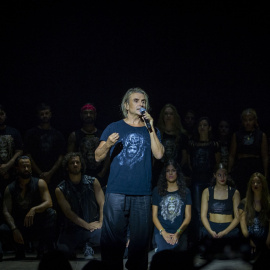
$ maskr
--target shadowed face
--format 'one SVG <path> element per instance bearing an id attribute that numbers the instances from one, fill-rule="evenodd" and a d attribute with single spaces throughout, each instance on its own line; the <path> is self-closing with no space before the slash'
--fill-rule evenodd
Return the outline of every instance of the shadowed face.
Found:
<path id="1" fill-rule="evenodd" d="M 40 123 L 49 123 L 51 119 L 51 117 L 52 115 L 50 110 L 48 109 L 44 109 L 46 110 L 42 110 L 38 112 L 38 116 L 40 121 Z"/>
<path id="2" fill-rule="evenodd" d="M 249 132 L 249 131 L 253 131 L 255 128 L 256 123 L 256 119 L 255 119 L 254 115 L 250 114 L 246 114 L 248 115 L 243 116 L 242 121 L 243 127 L 244 125 L 245 130 Z"/>
<path id="3" fill-rule="evenodd" d="M 32 170 L 31 165 L 30 159 L 20 159 L 18 163 L 17 170 L 19 177 L 24 178 L 22 179 L 27 179 L 31 177 Z"/>
<path id="4" fill-rule="evenodd" d="M 82 166 L 81 163 L 80 158 L 79 156 L 75 156 L 75 157 L 70 158 L 70 160 L 69 160 L 67 169 L 69 174 L 77 175 L 81 173 Z"/>
<path id="5" fill-rule="evenodd" d="M 174 112 L 172 108 L 171 107 L 167 107 L 164 112 L 164 120 L 165 124 L 167 122 L 173 122 L 174 120 Z"/>

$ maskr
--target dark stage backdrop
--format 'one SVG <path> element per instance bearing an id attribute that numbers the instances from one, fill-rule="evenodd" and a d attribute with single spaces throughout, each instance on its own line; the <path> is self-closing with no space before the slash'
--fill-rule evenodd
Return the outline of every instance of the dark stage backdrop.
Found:
<path id="1" fill-rule="evenodd" d="M 198 115 L 207 115 L 216 123 L 223 117 L 229 118 L 236 129 L 238 127 L 241 111 L 248 106 L 257 109 L 262 130 L 268 131 L 270 114 L 269 101 L 269 30 L 267 26 L 269 22 L 269 13 L 265 6 L 244 1 L 230 4 L 226 1 L 218 1 L 214 4 L 202 1 L 177 1 L 178 5 L 167 1 L 161 1 L 150 4 L 143 4 L 137 1 L 100 1 L 94 4 L 89 1 L 16 1 L 2 1 L 1 14 L 1 102 L 7 107 L 10 125 L 18 128 L 22 132 L 36 124 L 34 112 L 35 105 L 43 100 L 53 106 L 53 125 L 66 135 L 80 126 L 79 109 L 85 102 L 94 102 L 98 111 L 98 125 L 102 128 L 121 117 L 119 106 L 123 95 L 129 87 L 141 87 L 149 93 L 153 116 L 157 119 L 160 110 L 165 103 L 173 103 L 178 109 L 181 116 L 190 108 L 196 111 Z"/>

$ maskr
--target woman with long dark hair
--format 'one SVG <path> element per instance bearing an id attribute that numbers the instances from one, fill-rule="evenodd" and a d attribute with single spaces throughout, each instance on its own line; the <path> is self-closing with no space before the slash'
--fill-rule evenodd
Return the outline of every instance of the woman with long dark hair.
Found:
<path id="1" fill-rule="evenodd" d="M 154 188 L 152 198 L 152 209 L 153 221 L 155 226 L 154 233 L 155 239 L 157 246 L 157 251 L 168 249 L 178 248 L 181 250 L 187 250 L 187 237 L 185 231 L 191 219 L 191 196 L 190 191 L 186 186 L 185 180 L 178 163 L 173 160 L 169 160 L 165 165 L 158 181 L 157 187 Z"/>

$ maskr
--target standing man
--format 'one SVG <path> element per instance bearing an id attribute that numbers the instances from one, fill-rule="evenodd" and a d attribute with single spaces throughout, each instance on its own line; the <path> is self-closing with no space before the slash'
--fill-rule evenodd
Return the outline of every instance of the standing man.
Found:
<path id="1" fill-rule="evenodd" d="M 96 162 L 95 157 L 95 151 L 99 144 L 99 139 L 103 131 L 96 127 L 96 123 L 97 111 L 95 106 L 91 103 L 85 103 L 81 108 L 80 112 L 80 116 L 82 123 L 82 127 L 79 129 L 74 131 L 69 135 L 67 152 L 81 152 L 86 166 L 85 170 L 85 174 L 98 178 L 103 188 L 107 183 L 107 173 L 109 165 L 108 158 L 105 163 L 105 161 L 100 162 Z"/>
<path id="2" fill-rule="evenodd" d="M 3 196 L 5 188 L 11 181 L 12 177 L 12 169 L 16 158 L 22 154 L 23 145 L 21 136 L 20 132 L 16 129 L 12 127 L 6 125 L 6 111 L 4 107 L 0 103 L 0 192 Z"/>
<path id="3" fill-rule="evenodd" d="M 104 217 L 101 238 L 101 252 L 102 260 L 109 269 L 123 269 L 123 257 L 125 249 L 127 233 L 127 229 L 129 226 L 130 236 L 130 241 L 128 249 L 128 260 L 126 266 L 129 269 L 135 269 L 146 270 L 148 267 L 148 254 L 149 242 L 151 235 L 151 187 L 152 155 L 157 159 L 161 159 L 164 153 L 164 148 L 162 144 L 159 131 L 156 131 L 153 125 L 153 119 L 147 111 L 142 115 L 140 111 L 141 107 L 149 110 L 148 96 L 145 91 L 140 88 L 132 88 L 127 91 L 122 100 L 121 107 L 124 119 L 109 125 L 104 131 L 101 137 L 99 146 L 95 152 L 96 161 L 100 162 L 105 158 L 110 150 L 111 161 L 110 172 L 105 198 Z M 151 128 L 146 128 L 146 122 L 150 122 Z"/>
<path id="4" fill-rule="evenodd" d="M 60 176 L 60 172 L 59 168 L 61 164 L 65 150 L 65 141 L 64 137 L 61 132 L 57 130 L 51 126 L 51 120 L 52 114 L 50 106 L 44 103 L 37 106 L 37 114 L 39 122 L 38 126 L 32 128 L 26 132 L 25 137 L 25 153 L 31 158 L 33 171 L 33 175 L 41 178 L 45 180 L 48 186 L 54 202 L 54 192 L 56 187 L 59 182 Z"/>
<path id="5" fill-rule="evenodd" d="M 99 182 L 96 178 L 83 174 L 84 168 L 84 163 L 80 152 L 77 153 L 71 152 L 64 157 L 63 166 L 67 173 L 66 179 L 59 184 L 55 191 L 56 195 L 57 201 L 64 215 L 64 216 L 57 245 L 59 249 L 66 253 L 70 257 L 75 254 L 76 248 L 84 247 L 84 255 L 86 259 L 92 259 L 93 257 L 94 251 L 92 247 L 100 245 L 100 239 L 103 216 L 104 195 Z"/>
<path id="6" fill-rule="evenodd" d="M 17 172 L 17 178 L 10 184 L 6 187 L 4 195 L 3 212 L 6 222 L 9 227 L 9 232 L 12 236 L 16 247 L 16 259 L 23 259 L 25 256 L 25 246 L 28 241 L 35 240 L 39 240 L 38 255 L 41 256 L 46 249 L 51 251 L 54 247 L 56 212 L 52 208 L 52 201 L 46 182 L 42 179 L 36 178 L 31 176 L 32 171 L 30 158 L 27 156 L 19 156 L 16 160 L 15 165 Z"/>

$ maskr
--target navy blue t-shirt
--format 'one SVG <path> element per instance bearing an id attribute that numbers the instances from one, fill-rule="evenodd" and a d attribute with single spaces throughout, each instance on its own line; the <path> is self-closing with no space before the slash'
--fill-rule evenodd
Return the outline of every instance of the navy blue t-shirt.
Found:
<path id="1" fill-rule="evenodd" d="M 119 140 L 110 150 L 111 161 L 110 172 L 106 192 L 111 193 L 117 193 L 131 195 L 151 195 L 152 157 L 150 135 L 146 127 L 134 127 L 127 124 L 124 120 L 120 120 L 109 125 L 104 131 L 101 136 L 100 141 L 107 141 L 108 137 L 114 132 L 119 133 Z M 160 133 L 158 130 L 157 135 L 160 141 L 161 140 Z"/>
<path id="2" fill-rule="evenodd" d="M 185 209 L 186 205 L 191 205 L 192 203 L 191 195 L 190 190 L 186 187 L 186 198 L 183 200 L 180 195 L 179 191 L 169 192 L 164 196 L 160 196 L 158 192 L 158 188 L 156 186 L 153 191 L 152 198 L 152 204 L 158 206 L 158 218 L 162 226 L 166 232 L 171 233 L 175 233 L 179 228 L 183 222 L 185 215 Z M 155 233 L 159 233 L 156 227 L 155 228 Z"/>

